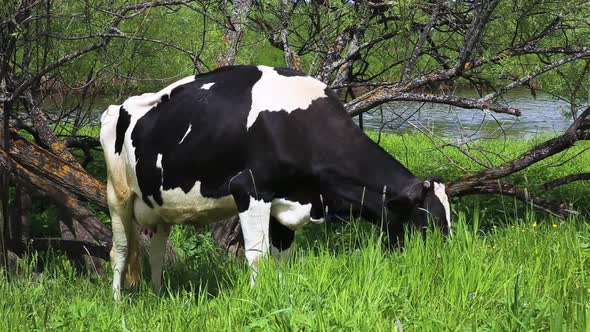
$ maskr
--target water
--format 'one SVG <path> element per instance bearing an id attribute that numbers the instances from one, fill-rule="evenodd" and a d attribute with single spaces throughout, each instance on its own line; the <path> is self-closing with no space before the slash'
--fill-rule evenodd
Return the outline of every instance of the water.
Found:
<path id="1" fill-rule="evenodd" d="M 521 138 L 528 138 L 543 135 L 561 134 L 572 122 L 571 117 L 567 115 L 569 108 L 568 103 L 546 94 L 537 94 L 535 99 L 526 88 L 512 90 L 504 96 L 503 102 L 513 107 L 519 108 L 523 113 L 519 118 L 511 115 L 486 112 L 479 110 L 469 110 L 445 105 L 415 102 L 392 102 L 363 115 L 365 129 L 380 130 L 392 132 L 401 132 L 411 130 L 430 131 L 440 136 L 455 139 L 459 142 L 477 138 L 496 138 L 500 137 Z M 99 125 L 101 114 L 110 103 L 116 102 L 116 98 L 104 95 L 94 99 L 90 114 L 86 114 L 87 118 L 86 124 Z M 465 97 L 478 98 L 475 90 L 460 90 L 456 94 Z M 45 108 L 56 111 L 64 108 L 55 106 Z M 76 100 L 69 102 L 75 104 Z M 358 116 L 354 120 L 358 122 Z"/>
<path id="2" fill-rule="evenodd" d="M 410 130 L 431 131 L 443 137 L 452 138 L 462 141 L 477 138 L 495 138 L 499 137 L 524 138 L 562 133 L 572 122 L 571 115 L 567 115 L 570 109 L 568 103 L 546 94 L 537 94 L 535 99 L 526 88 L 512 90 L 504 96 L 503 103 L 522 110 L 522 116 L 516 117 L 511 115 L 486 112 L 479 110 L 468 110 L 447 105 L 416 102 L 393 102 L 363 115 L 365 129 L 379 130 L 400 132 Z M 476 92 L 472 90 L 463 90 L 456 94 L 461 96 L 477 98 Z M 354 120 L 358 123 L 358 117 Z"/>

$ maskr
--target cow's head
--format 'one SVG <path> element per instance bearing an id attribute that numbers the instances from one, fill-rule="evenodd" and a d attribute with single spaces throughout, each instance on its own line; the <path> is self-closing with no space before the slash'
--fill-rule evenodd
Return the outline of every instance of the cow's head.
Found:
<path id="1" fill-rule="evenodd" d="M 445 235 L 451 233 L 450 207 L 445 186 L 439 179 L 434 178 L 424 181 L 417 181 L 409 185 L 398 195 L 389 202 L 390 209 L 397 211 L 396 215 L 400 218 L 405 219 L 413 227 L 420 230 L 424 230 L 431 222 L 436 227 L 440 228 Z"/>

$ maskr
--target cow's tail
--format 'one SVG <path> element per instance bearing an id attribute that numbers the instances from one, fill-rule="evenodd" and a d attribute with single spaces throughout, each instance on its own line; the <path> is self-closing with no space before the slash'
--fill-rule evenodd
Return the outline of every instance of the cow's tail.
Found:
<path id="1" fill-rule="evenodd" d="M 128 225 L 125 225 L 127 235 L 128 247 L 128 253 L 127 262 L 125 270 L 125 282 L 126 286 L 134 286 L 138 284 L 141 278 L 142 272 L 143 253 L 144 253 L 143 247 L 141 245 L 139 239 L 139 234 L 137 228 L 132 221 L 133 221 L 133 218 L 129 218 Z"/>

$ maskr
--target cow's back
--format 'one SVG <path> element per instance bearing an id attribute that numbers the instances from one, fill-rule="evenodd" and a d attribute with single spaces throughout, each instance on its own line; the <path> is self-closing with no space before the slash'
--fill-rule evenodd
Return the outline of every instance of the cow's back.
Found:
<path id="1" fill-rule="evenodd" d="M 192 82 L 179 86 L 172 90 L 169 97 L 145 114 L 136 124 L 130 136 L 130 142 L 135 150 L 137 176 L 140 189 L 144 196 L 152 195 L 157 203 L 161 205 L 160 186 L 164 190 L 179 188 L 188 193 L 198 180 L 201 186 L 200 190 L 204 196 L 216 198 L 227 195 L 227 180 L 243 167 L 245 156 L 245 141 L 246 129 L 245 124 L 251 102 L 251 88 L 260 77 L 260 72 L 254 67 L 240 67 L 233 71 L 223 70 L 199 76 Z"/>

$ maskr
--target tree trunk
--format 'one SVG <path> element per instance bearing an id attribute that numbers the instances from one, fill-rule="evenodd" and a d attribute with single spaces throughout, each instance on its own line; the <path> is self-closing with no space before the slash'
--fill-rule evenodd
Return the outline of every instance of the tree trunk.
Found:
<path id="1" fill-rule="evenodd" d="M 75 241 L 80 241 L 89 243 L 93 243 L 93 237 L 80 223 L 73 219 L 69 212 L 63 208 L 59 208 L 59 226 L 62 240 Z M 66 251 L 67 255 L 76 269 L 80 272 L 86 271 L 91 272 L 93 271 L 100 275 L 104 275 L 105 272 L 99 259 L 90 255 L 87 246 L 83 246 L 84 252 L 83 250 L 77 251 Z"/>
<path id="2" fill-rule="evenodd" d="M 9 278 L 8 269 L 8 250 L 7 248 L 9 216 L 8 210 L 9 196 L 9 173 L 8 168 L 2 168 L 0 171 L 0 269 L 4 268 L 6 278 Z M 0 147 L 3 149 L 8 149 L 10 143 L 9 134 L 9 115 L 11 108 L 11 103 L 4 102 L 3 109 L 3 124 L 2 129 L 0 132 Z"/>
<path id="3" fill-rule="evenodd" d="M 103 211 L 107 212 L 106 185 L 90 175 L 83 169 L 71 166 L 68 162 L 22 138 L 15 133 L 11 133 L 12 138 L 10 152 L 0 149 L 0 169 L 7 170 L 15 181 L 29 192 L 35 195 L 51 201 L 61 209 L 60 227 L 63 239 L 35 239 L 32 243 L 32 250 L 46 250 L 51 247 L 67 253 L 73 257 L 82 257 L 87 255 L 104 259 L 108 259 L 110 249 L 112 245 L 112 231 L 96 217 L 95 213 L 83 204 L 82 200 L 92 203 Z M 104 270 L 98 260 L 85 258 L 86 266 L 92 270 L 102 274 Z M 168 242 L 166 260 L 169 265 L 176 260 L 176 255 L 169 240 Z M 145 248 L 145 238 L 143 242 Z"/>
<path id="4" fill-rule="evenodd" d="M 5 197 L 8 193 L 2 192 L 0 194 L 2 197 L 0 200 L 0 263 L 0 269 L 7 273 L 9 266 L 8 261 L 7 238 L 7 230 L 5 226 L 7 225 L 7 219 L 8 219 L 6 206 L 7 200 Z M 4 188 L 8 189 L 8 186 L 3 183 L 5 176 L 4 172 L 1 172 L 4 174 L 0 174 L 0 183 L 0 190 Z M 8 273 L 5 274 L 8 276 Z"/>
<path id="5" fill-rule="evenodd" d="M 230 254 L 238 256 L 244 255 L 243 248 L 243 237 L 239 221 L 239 217 L 236 217 L 210 225 L 211 234 L 216 243 L 225 251 Z"/>
<path id="6" fill-rule="evenodd" d="M 78 220 L 87 231 L 99 242 L 110 247 L 111 243 L 111 231 L 96 216 L 66 189 L 51 181 L 51 177 L 45 178 L 36 174 L 42 174 L 46 171 L 43 167 L 48 165 L 48 160 L 41 161 L 38 168 L 33 167 L 31 171 L 12 158 L 13 154 L 8 154 L 4 151 L 0 149 L 0 166 L 11 172 L 16 182 L 24 186 L 31 192 L 48 199 L 58 205 L 67 209 L 74 219 Z M 29 167 L 32 165 L 25 165 Z M 60 165 L 53 165 L 54 167 Z M 57 174 L 50 174 L 54 176 Z"/>
<path id="7" fill-rule="evenodd" d="M 219 55 L 217 67 L 233 65 L 236 61 L 245 27 L 245 22 L 252 4 L 252 0 L 237 0 L 233 2 L 233 8 L 229 18 L 228 27 L 224 36 L 224 48 L 223 53 Z"/>
<path id="8" fill-rule="evenodd" d="M 32 206 L 31 198 L 21 185 L 16 184 L 15 187 L 15 192 L 12 206 L 10 209 L 10 225 L 9 229 L 10 237 L 9 246 L 16 254 L 21 255 L 27 250 L 27 245 L 30 239 L 30 232 L 31 226 L 30 213 Z"/>

